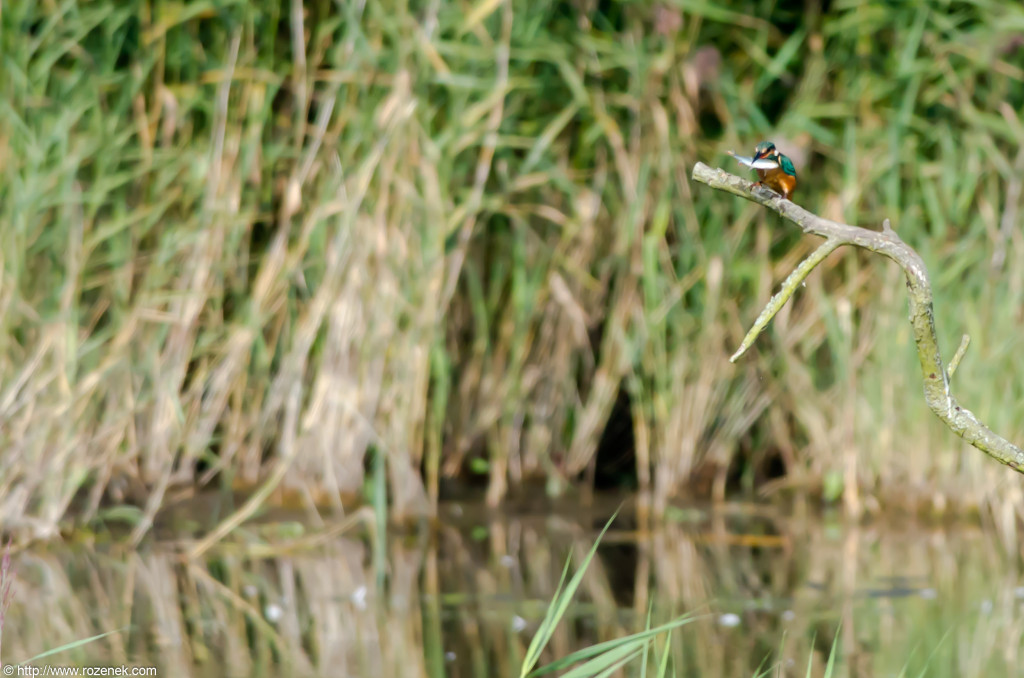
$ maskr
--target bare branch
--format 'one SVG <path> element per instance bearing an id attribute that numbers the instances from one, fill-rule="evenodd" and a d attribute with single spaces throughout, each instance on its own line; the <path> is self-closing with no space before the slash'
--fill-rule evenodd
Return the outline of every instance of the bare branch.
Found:
<path id="1" fill-rule="evenodd" d="M 1024 450 L 993 432 L 981 423 L 973 413 L 961 407 L 950 392 L 949 379 L 938 348 L 932 303 L 932 291 L 923 260 L 914 250 L 902 241 L 886 220 L 881 231 L 874 231 L 822 218 L 764 188 L 756 186 L 749 181 L 698 162 L 693 169 L 693 178 L 714 188 L 728 192 L 769 208 L 800 227 L 804 232 L 826 238 L 826 243 L 805 260 L 788 278 L 781 291 L 771 299 L 733 358 L 738 358 L 749 346 L 810 271 L 832 251 L 842 245 L 852 245 L 886 256 L 900 265 L 906 276 L 909 300 L 909 314 L 923 377 L 925 399 L 929 407 L 950 429 L 969 443 L 1004 464 L 1024 474 Z M 954 358 L 957 364 L 967 346 L 963 345 Z M 790 282 L 798 278 L 789 290 Z"/>
<path id="2" fill-rule="evenodd" d="M 948 372 L 948 377 L 951 379 L 965 354 L 970 342 L 970 336 L 965 333 L 962 337 L 961 342 L 958 348 L 950 362 L 947 372 Z"/>
<path id="3" fill-rule="evenodd" d="M 791 297 L 813 269 L 831 253 L 843 243 L 834 238 L 830 238 L 797 266 L 784 282 L 779 292 L 772 297 L 747 334 L 736 352 L 730 358 L 730 362 L 735 363 L 755 341 L 757 337 Z"/>

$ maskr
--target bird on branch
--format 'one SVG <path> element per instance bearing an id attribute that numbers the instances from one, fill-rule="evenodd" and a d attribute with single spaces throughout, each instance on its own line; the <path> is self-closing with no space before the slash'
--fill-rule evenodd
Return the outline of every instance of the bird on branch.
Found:
<path id="1" fill-rule="evenodd" d="M 753 157 L 740 156 L 731 151 L 727 152 L 739 162 L 756 170 L 759 180 L 756 185 L 767 187 L 787 200 L 795 189 L 797 181 L 795 168 L 791 160 L 779 152 L 771 141 L 761 141 L 756 147 Z"/>

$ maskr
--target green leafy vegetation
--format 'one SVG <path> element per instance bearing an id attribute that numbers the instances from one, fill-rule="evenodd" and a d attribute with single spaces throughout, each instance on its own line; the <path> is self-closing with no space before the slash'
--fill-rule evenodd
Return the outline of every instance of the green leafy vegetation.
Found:
<path id="1" fill-rule="evenodd" d="M 947 432 L 922 403 L 897 267 L 850 253 L 831 257 L 741 364 L 727 358 L 782 275 L 812 246 L 770 214 L 688 182 L 695 160 L 741 170 L 724 154 L 769 138 L 797 164 L 796 201 L 820 214 L 867 226 L 888 218 L 933 272 L 943 345 L 950 355 L 965 330 L 974 341 L 956 378 L 958 397 L 1005 437 L 1024 440 L 1024 389 L 1017 346 L 1024 296 L 1024 242 L 1020 237 L 1024 83 L 1021 6 L 993 1 L 901 5 L 834 2 L 805 11 L 763 1 L 740 6 L 607 2 L 339 3 L 156 2 L 10 3 L 0 17 L 0 512 L 5 529 L 48 538 L 67 514 L 89 520 L 106 503 L 139 505 L 146 511 L 132 529 L 139 540 L 177 485 L 249 486 L 338 507 L 372 487 L 374 504 L 394 518 L 429 511 L 445 478 L 484 473 L 491 505 L 531 480 L 557 494 L 592 477 L 603 444 L 662 512 L 675 493 L 794 492 L 838 499 L 854 509 L 982 510 L 1011 542 L 1021 501 L 1015 480 Z M 612 418 L 629 436 L 602 443 Z"/>

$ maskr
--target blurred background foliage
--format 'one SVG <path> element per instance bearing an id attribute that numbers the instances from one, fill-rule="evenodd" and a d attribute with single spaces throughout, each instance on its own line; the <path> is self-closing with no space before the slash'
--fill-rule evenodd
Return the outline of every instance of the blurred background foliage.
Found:
<path id="1" fill-rule="evenodd" d="M 138 536 L 180 486 L 274 487 L 284 500 L 340 506 L 376 488 L 397 515 L 418 515 L 464 484 L 479 486 L 493 505 L 533 482 L 556 494 L 614 487 L 643 490 L 660 512 L 675 495 L 750 495 L 843 501 L 849 510 L 979 511 L 1013 542 L 1023 501 L 1019 478 L 965 445 L 931 415 L 923 401 L 897 266 L 850 250 L 833 255 L 739 365 L 727 359 L 775 286 L 815 243 L 760 208 L 688 181 L 696 160 L 740 172 L 725 150 L 747 151 L 765 137 L 794 159 L 800 181 L 794 200 L 825 217 L 876 228 L 885 217 L 924 257 L 934 278 L 939 336 L 948 355 L 966 331 L 974 341 L 953 387 L 962 402 L 1010 440 L 1024 440 L 1024 370 L 1019 357 L 1024 288 L 1024 244 L 1020 214 L 1024 148 L 1024 7 L 1005 2 L 665 2 L 479 0 L 475 2 L 175 2 L 7 3 L 0 16 L 0 521 L 45 537 L 69 512 L 88 518 L 107 502 L 141 505 Z"/>

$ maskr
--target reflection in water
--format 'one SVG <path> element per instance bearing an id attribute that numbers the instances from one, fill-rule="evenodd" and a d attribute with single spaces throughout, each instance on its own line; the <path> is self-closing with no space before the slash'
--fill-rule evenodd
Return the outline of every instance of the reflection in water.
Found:
<path id="1" fill-rule="evenodd" d="M 187 562 L 179 546 L 157 543 L 140 552 L 58 547 L 15 555 L 16 590 L 3 638 L 4 661 L 16 662 L 69 642 L 122 627 L 125 631 L 38 662 L 67 665 L 158 665 L 161 675 L 498 676 L 513 676 L 555 590 L 567 555 L 581 561 L 603 521 L 602 516 L 565 514 L 499 517 L 477 508 L 448 505 L 436 529 L 391 538 L 386 565 L 378 569 L 369 540 L 351 531 L 320 539 L 250 529 L 244 539 L 215 548 L 200 562 Z M 641 630 L 650 609 L 656 623 L 688 611 L 705 617 L 674 632 L 671 655 L 680 676 L 751 676 L 759 666 L 781 665 L 780 675 L 805 675 L 809 657 L 820 676 L 837 629 L 844 660 L 839 676 L 915 674 L 929 666 L 928 675 L 1017 675 L 1024 621 L 1017 565 L 980 528 L 868 527 L 831 525 L 725 508 L 693 521 L 639 530 L 627 515 L 610 531 L 572 609 L 553 637 L 545 662 L 584 646 Z"/>

